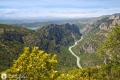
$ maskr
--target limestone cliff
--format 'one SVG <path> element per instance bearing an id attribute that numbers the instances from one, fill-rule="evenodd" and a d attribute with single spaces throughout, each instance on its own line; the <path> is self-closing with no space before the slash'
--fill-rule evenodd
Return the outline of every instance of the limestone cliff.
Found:
<path id="1" fill-rule="evenodd" d="M 103 16 L 96 18 L 92 18 L 88 20 L 81 21 L 81 24 L 85 24 L 85 27 L 81 29 L 80 28 L 80 32 L 84 35 L 87 36 L 87 37 L 83 43 L 82 42 L 82 47 L 81 47 L 85 52 L 90 53 L 95 53 L 98 47 L 103 43 L 105 38 L 107 37 L 109 32 L 110 32 L 113 27 L 115 27 L 115 25 L 116 23 L 120 25 L 120 14 L 115 14 L 111 15 Z"/>
<path id="2" fill-rule="evenodd" d="M 114 14 L 110 16 L 107 20 L 102 23 L 99 27 L 101 30 L 109 30 L 114 27 L 115 27 L 116 22 L 118 24 L 120 24 L 120 14 Z"/>

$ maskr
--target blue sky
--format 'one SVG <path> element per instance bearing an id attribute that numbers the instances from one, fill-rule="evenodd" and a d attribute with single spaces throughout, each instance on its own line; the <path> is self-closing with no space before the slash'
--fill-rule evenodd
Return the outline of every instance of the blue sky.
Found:
<path id="1" fill-rule="evenodd" d="M 20 18 L 26 19 L 27 18 L 49 18 L 53 17 L 66 18 L 73 18 L 90 17 L 95 17 L 99 16 L 112 14 L 116 13 L 120 13 L 120 0 L 0 0 L 0 18 L 9 18 L 13 19 Z"/>

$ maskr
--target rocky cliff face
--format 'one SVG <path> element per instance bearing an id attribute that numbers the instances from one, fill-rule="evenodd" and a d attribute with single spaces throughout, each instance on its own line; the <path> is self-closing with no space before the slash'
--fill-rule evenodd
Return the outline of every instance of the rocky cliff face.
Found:
<path id="1" fill-rule="evenodd" d="M 2 38 L 2 39 L 6 40 L 13 41 L 15 40 L 21 42 L 19 43 L 24 43 L 22 39 L 22 37 L 23 35 L 14 31 L 10 31 L 12 30 L 8 31 L 4 31 L 6 32 L 2 35 L 1 34 Z"/>
<path id="2" fill-rule="evenodd" d="M 16 60 L 18 56 L 21 52 L 22 54 L 22 52 L 24 45 L 23 37 L 28 35 L 29 33 L 34 32 L 25 28 L 19 27 L 14 27 L 10 25 L 8 25 L 0 24 L 0 71 L 3 70 L 4 70 L 11 66 L 12 63 L 15 58 Z"/>
<path id="3" fill-rule="evenodd" d="M 30 44 L 34 45 L 33 44 L 36 46 L 39 46 L 39 48 L 44 50 L 48 52 L 52 49 L 57 51 L 60 52 L 60 46 L 66 46 L 70 44 L 70 43 L 75 41 L 74 40 L 72 37 L 72 34 L 74 34 L 77 40 L 78 39 L 79 39 L 81 35 L 79 31 L 79 28 L 73 24 L 71 25 L 67 23 L 67 24 L 60 25 L 54 24 L 47 25 L 42 27 L 42 28 L 37 29 L 34 34 L 34 36 L 30 36 L 29 34 L 29 36 L 25 36 L 24 39 L 26 43 L 27 44 L 32 45 Z M 33 40 L 34 39 L 36 40 Z"/>
<path id="4" fill-rule="evenodd" d="M 87 37 L 83 44 L 82 43 L 82 47 L 81 47 L 85 52 L 90 53 L 95 53 L 96 52 L 98 47 L 102 44 L 104 40 L 108 35 L 108 34 L 111 30 L 114 26 L 115 28 L 115 25 L 116 23 L 120 25 L 120 14 L 114 14 L 112 15 L 99 17 L 97 18 L 92 18 L 93 20 L 85 22 L 81 22 L 81 24 L 86 24 L 86 26 L 82 29 L 80 31 L 81 33 L 87 36 Z"/>
<path id="5" fill-rule="evenodd" d="M 89 40 L 91 41 L 88 41 L 82 46 L 83 50 L 84 50 L 88 53 L 95 53 L 95 52 L 97 49 L 96 45 L 93 41 Z"/>
<path id="6" fill-rule="evenodd" d="M 101 30 L 109 30 L 114 27 L 115 27 L 115 25 L 116 23 L 120 25 L 120 14 L 114 14 L 110 16 L 107 20 L 102 23 L 99 27 Z"/>
<path id="7" fill-rule="evenodd" d="M 96 18 L 92 18 L 90 19 L 86 22 L 82 21 L 81 23 L 80 21 L 80 24 L 84 24 L 86 26 L 82 29 L 80 29 L 80 32 L 83 34 L 87 34 L 93 30 L 94 29 L 99 27 L 108 17 L 109 16 L 103 16 Z"/>
<path id="8" fill-rule="evenodd" d="M 114 14 L 110 16 L 109 19 L 120 19 L 120 14 Z"/>
<path id="9" fill-rule="evenodd" d="M 70 44 L 72 42 L 74 42 L 74 40 L 72 36 L 72 34 L 74 35 L 76 39 L 80 39 L 81 35 L 79 31 L 79 29 L 76 25 L 72 24 L 72 25 L 67 23 L 62 25 L 52 24 L 44 26 L 43 27 L 38 29 L 34 31 L 25 29 L 25 28 L 20 27 L 18 28 L 16 27 L 12 28 L 14 27 L 7 28 L 1 27 L 0 30 L 0 38 L 5 41 L 17 41 L 27 46 L 31 46 L 31 47 L 36 46 L 40 47 L 39 48 L 44 50 L 48 52 L 51 50 L 57 50 L 59 53 L 60 49 L 60 46 L 66 46 Z"/>
<path id="10" fill-rule="evenodd" d="M 90 32 L 93 28 L 92 26 L 88 24 L 89 25 L 85 25 L 87 26 L 82 29 L 79 31 L 83 34 L 86 34 Z"/>
<path id="11" fill-rule="evenodd" d="M 83 34 L 86 34 L 92 31 L 93 29 L 98 28 L 101 30 L 106 30 L 107 31 L 114 27 L 115 27 L 115 25 L 116 23 L 120 25 L 120 14 L 115 14 L 111 15 L 108 15 L 95 18 L 92 18 L 84 20 L 80 20 L 79 22 L 80 24 L 84 24 L 86 26 L 79 31 Z"/>

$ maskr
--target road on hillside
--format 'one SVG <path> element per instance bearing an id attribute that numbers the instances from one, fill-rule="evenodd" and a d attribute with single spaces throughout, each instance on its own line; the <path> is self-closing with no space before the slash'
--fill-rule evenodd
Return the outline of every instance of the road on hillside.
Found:
<path id="1" fill-rule="evenodd" d="M 83 36 L 81 36 L 81 39 L 77 41 L 75 41 L 75 44 L 69 47 L 69 52 L 70 50 L 71 54 L 77 58 L 77 62 L 76 60 L 77 63 L 77 66 L 82 69 L 81 65 L 80 64 L 80 59 L 72 50 L 72 48 L 76 46 L 78 42 L 80 42 L 83 38 Z"/>

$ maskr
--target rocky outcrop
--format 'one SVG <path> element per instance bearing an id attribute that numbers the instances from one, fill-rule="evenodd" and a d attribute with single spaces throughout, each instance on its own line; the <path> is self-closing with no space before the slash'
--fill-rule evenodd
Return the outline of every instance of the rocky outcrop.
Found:
<path id="1" fill-rule="evenodd" d="M 51 48 L 58 51 L 59 53 L 60 51 L 60 46 L 66 46 L 70 44 L 72 42 L 74 42 L 74 40 L 71 34 L 75 34 L 74 35 L 76 39 L 80 39 L 81 33 L 80 35 L 79 29 L 76 25 L 72 24 L 72 25 L 67 23 L 62 25 L 52 24 L 44 26 L 43 27 L 36 30 L 35 33 L 35 40 L 36 46 L 39 46 L 39 48 L 45 50 L 45 51 L 49 51 Z M 33 41 L 31 42 L 35 42 L 31 39 L 28 39 L 31 37 L 26 36 L 27 38 L 27 40 L 32 40 L 30 41 L 29 42 Z M 25 37 L 24 41 L 26 39 Z"/>
<path id="2" fill-rule="evenodd" d="M 113 14 L 113 15 L 108 18 L 110 19 L 120 19 L 120 15 L 118 14 Z"/>
<path id="3" fill-rule="evenodd" d="M 93 29 L 98 28 L 99 28 L 99 26 L 109 17 L 107 16 L 103 16 L 96 18 L 92 18 L 87 21 L 89 22 L 87 22 L 82 21 L 81 24 L 87 25 L 82 29 L 80 29 L 80 31 L 82 34 L 86 34 L 92 31 Z"/>
<path id="4" fill-rule="evenodd" d="M 82 34 L 86 34 L 92 31 L 93 29 L 98 28 L 101 30 L 106 30 L 107 31 L 114 27 L 115 27 L 115 25 L 116 23 L 120 25 L 120 14 L 112 14 L 114 15 L 109 15 L 103 16 L 96 18 L 91 18 L 83 20 L 80 20 L 79 23 L 85 25 L 85 27 L 81 29 L 80 30 L 80 31 Z"/>
<path id="5" fill-rule="evenodd" d="M 87 41 L 82 47 L 84 51 L 86 51 L 88 53 L 95 53 L 97 49 L 96 44 L 95 43 L 91 41 Z"/>
<path id="6" fill-rule="evenodd" d="M 18 29 L 13 28 L 9 29 L 11 28 L 0 28 L 0 36 L 1 40 L 7 41 L 5 40 L 10 41 L 17 41 L 23 44 L 24 42 L 22 38 L 24 38 L 22 37 L 26 35 L 22 33 L 17 30 Z"/>
<path id="7" fill-rule="evenodd" d="M 87 25 L 87 26 L 80 30 L 80 31 L 82 34 L 86 34 L 90 32 L 93 28 L 91 25 Z"/>
<path id="8" fill-rule="evenodd" d="M 51 24 L 44 26 L 43 27 L 38 29 L 34 31 L 35 30 L 29 30 L 25 28 L 20 27 L 16 28 L 18 27 L 10 27 L 12 26 L 4 27 L 0 27 L 0 38 L 5 41 L 17 41 L 27 46 L 34 47 L 32 46 L 37 46 L 41 49 L 45 50 L 47 52 L 54 50 L 60 52 L 60 46 L 66 46 L 70 44 L 72 42 L 74 42 L 75 38 L 74 40 L 71 34 L 73 34 L 75 36 L 76 40 L 79 39 L 80 39 L 81 35 L 79 31 L 79 29 L 76 25 L 72 24 L 65 23 L 67 24 L 59 25 L 55 24 Z"/>
<path id="9" fill-rule="evenodd" d="M 2 33 L 2 39 L 6 40 L 13 41 L 15 40 L 20 42 L 23 43 L 24 43 L 22 39 L 22 36 L 24 35 L 17 33 L 12 33 L 14 32 L 8 33 L 10 32 L 7 33 L 6 31 L 3 35 Z"/>
<path id="10" fill-rule="evenodd" d="M 0 34 L 3 34 L 5 30 L 3 29 L 5 28 L 0 28 Z"/>
<path id="11" fill-rule="evenodd" d="M 101 30 L 107 30 L 107 31 L 114 27 L 115 27 L 115 25 L 116 23 L 120 25 L 120 14 L 114 14 L 110 16 L 107 20 L 102 23 L 99 27 Z"/>
<path id="12" fill-rule="evenodd" d="M 113 27 L 114 29 L 116 22 L 119 26 L 120 24 L 120 14 L 114 14 L 112 15 L 101 17 L 93 19 L 95 18 L 92 19 L 94 20 L 88 21 L 88 24 L 86 21 L 86 26 L 82 29 L 80 31 L 82 34 L 89 35 L 89 33 L 93 35 L 90 35 L 90 38 L 86 38 L 89 40 L 85 40 L 83 44 L 82 45 L 81 50 L 82 48 L 85 52 L 90 53 L 95 53 L 97 49 L 98 45 L 102 45 L 98 43 L 101 42 L 99 43 L 103 43 L 103 41 L 108 35 L 108 34 Z M 94 32 L 94 30 L 97 30 L 97 32 Z M 100 40 L 102 41 L 97 41 Z M 94 38 L 93 36 L 94 34 Z"/>
<path id="13" fill-rule="evenodd" d="M 108 30 L 112 27 L 109 26 L 112 26 L 107 23 L 107 22 L 102 23 L 99 27 L 101 30 Z"/>

